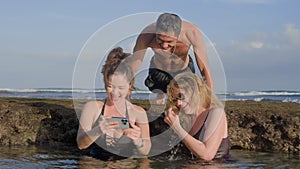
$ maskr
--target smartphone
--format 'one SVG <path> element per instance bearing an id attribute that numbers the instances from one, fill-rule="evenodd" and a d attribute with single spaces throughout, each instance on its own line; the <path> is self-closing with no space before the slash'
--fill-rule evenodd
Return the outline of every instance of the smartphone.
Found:
<path id="1" fill-rule="evenodd" d="M 113 117 L 108 119 L 107 118 L 107 122 L 111 122 L 116 121 L 119 123 L 119 128 L 117 128 L 122 130 L 125 129 L 130 128 L 129 122 L 128 118 L 120 117 Z"/>

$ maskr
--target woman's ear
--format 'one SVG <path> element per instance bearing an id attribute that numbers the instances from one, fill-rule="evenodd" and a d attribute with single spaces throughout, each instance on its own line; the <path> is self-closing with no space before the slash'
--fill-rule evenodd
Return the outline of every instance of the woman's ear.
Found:
<path id="1" fill-rule="evenodd" d="M 127 100 L 131 100 L 131 96 L 132 92 L 129 88 L 128 93 L 126 97 Z"/>

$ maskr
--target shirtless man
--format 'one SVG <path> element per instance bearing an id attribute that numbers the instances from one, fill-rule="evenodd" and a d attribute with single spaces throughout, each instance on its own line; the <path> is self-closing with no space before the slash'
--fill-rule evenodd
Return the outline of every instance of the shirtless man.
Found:
<path id="1" fill-rule="evenodd" d="M 148 77 L 145 81 L 145 85 L 153 92 L 160 93 L 157 99 L 163 99 L 163 93 L 166 93 L 167 86 L 174 76 L 185 71 L 191 71 L 195 73 L 194 65 L 192 59 L 188 54 L 190 47 L 193 46 L 194 53 L 197 65 L 202 75 L 209 87 L 213 90 L 214 86 L 211 74 L 205 47 L 200 30 L 194 24 L 181 20 L 180 17 L 174 14 L 164 13 L 159 16 L 156 22 L 149 25 L 144 29 L 138 37 L 134 49 L 134 54 L 129 58 L 135 74 L 137 72 L 144 58 L 147 47 L 150 47 L 155 53 L 151 60 Z"/>

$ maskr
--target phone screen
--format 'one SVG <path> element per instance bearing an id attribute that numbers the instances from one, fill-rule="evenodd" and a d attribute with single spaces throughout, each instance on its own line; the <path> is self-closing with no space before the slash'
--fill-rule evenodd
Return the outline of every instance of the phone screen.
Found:
<path id="1" fill-rule="evenodd" d="M 109 119 L 106 120 L 109 122 L 118 121 L 119 124 L 119 128 L 117 129 L 126 129 L 130 127 L 129 125 L 129 121 L 128 118 L 120 117 L 113 117 Z"/>

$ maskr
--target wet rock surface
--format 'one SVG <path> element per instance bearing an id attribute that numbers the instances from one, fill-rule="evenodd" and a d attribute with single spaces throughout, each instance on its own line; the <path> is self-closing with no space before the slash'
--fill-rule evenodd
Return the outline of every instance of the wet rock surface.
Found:
<path id="1" fill-rule="evenodd" d="M 80 114 L 82 106 L 86 101 L 78 101 L 75 109 L 73 105 L 73 100 L 65 99 L 38 99 L 16 98 L 0 98 L 0 145 L 65 145 L 76 146 L 76 136 L 79 123 L 77 118 Z M 244 149 L 266 151 L 279 151 L 299 153 L 300 137 L 300 103 L 265 102 L 245 101 L 227 101 L 225 109 L 227 114 L 229 136 L 233 149 Z M 160 120 L 154 120 L 150 123 L 151 131 L 151 136 L 156 135 L 166 130 L 167 126 L 162 122 L 161 118 L 157 118 L 160 114 L 154 114 L 150 112 L 154 109 L 148 112 L 149 119 L 156 118 Z M 133 100 L 132 102 L 142 106 L 146 109 L 149 109 L 149 102 L 141 100 Z"/>

